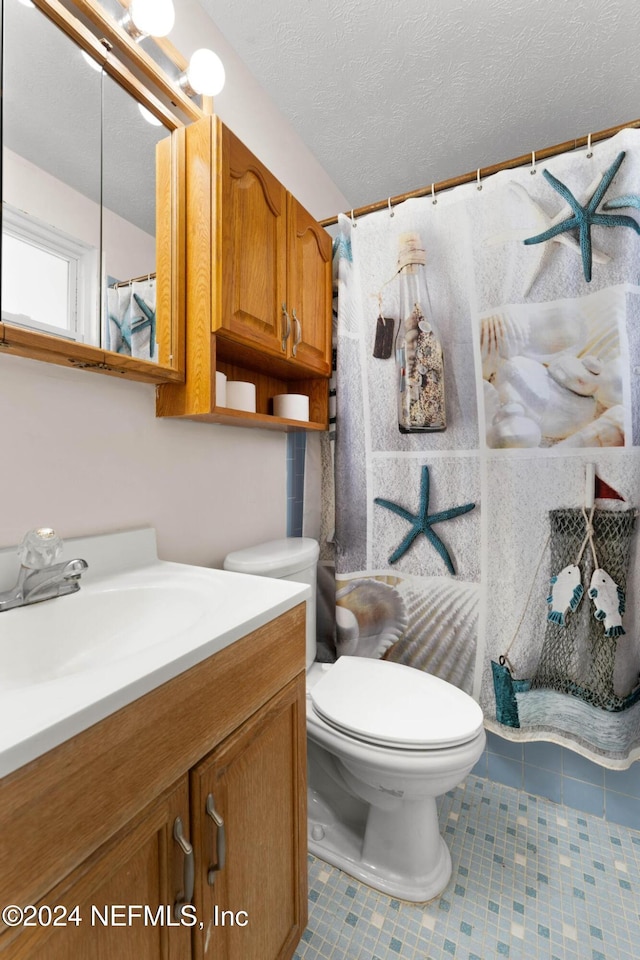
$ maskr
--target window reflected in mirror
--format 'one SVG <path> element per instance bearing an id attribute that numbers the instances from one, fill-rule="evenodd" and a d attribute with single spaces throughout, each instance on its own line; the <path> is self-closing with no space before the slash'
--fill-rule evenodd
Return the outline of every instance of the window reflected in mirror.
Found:
<path id="1" fill-rule="evenodd" d="M 101 161 L 101 69 L 93 60 L 89 63 L 78 46 L 48 20 L 36 7 L 28 7 L 16 0 L 4 0 L 3 87 L 3 179 L 2 321 L 88 343 L 99 343 L 99 300 Z"/>

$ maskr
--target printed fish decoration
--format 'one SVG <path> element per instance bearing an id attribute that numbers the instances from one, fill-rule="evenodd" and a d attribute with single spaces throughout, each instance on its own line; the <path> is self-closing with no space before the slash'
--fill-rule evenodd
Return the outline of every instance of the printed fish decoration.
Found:
<path id="1" fill-rule="evenodd" d="M 560 626 L 566 626 L 566 615 L 569 610 L 576 611 L 584 592 L 580 579 L 580 571 L 577 565 L 570 564 L 557 575 L 550 579 L 551 586 L 551 594 L 546 598 L 550 608 L 546 618 Z"/>
<path id="2" fill-rule="evenodd" d="M 605 631 L 605 636 L 614 638 L 625 634 L 622 624 L 622 615 L 625 610 L 625 594 L 621 587 L 617 585 L 605 570 L 598 568 L 593 572 L 588 593 L 594 602 L 595 610 L 594 615 L 597 620 L 604 621 Z"/>

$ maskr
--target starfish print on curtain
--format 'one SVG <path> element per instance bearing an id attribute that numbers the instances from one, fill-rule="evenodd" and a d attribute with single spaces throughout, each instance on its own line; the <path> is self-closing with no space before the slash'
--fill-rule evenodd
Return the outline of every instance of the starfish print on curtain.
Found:
<path id="1" fill-rule="evenodd" d="M 629 207 L 640 209 L 640 196 L 636 194 L 629 194 L 607 201 L 603 206 L 603 210 L 617 209 Z"/>
<path id="2" fill-rule="evenodd" d="M 432 528 L 434 524 L 446 521 L 468 512 L 475 508 L 475 503 L 469 503 L 429 515 L 429 502 L 430 486 L 429 467 L 424 465 L 421 472 L 421 484 L 419 513 L 415 515 L 394 502 L 381 498 L 375 498 L 374 503 L 384 507 L 390 510 L 411 523 L 412 527 L 405 537 L 388 559 L 390 564 L 397 562 L 409 548 L 417 537 L 422 533 L 429 541 L 443 559 L 450 573 L 455 575 L 455 569 L 450 555 L 444 544 Z"/>
<path id="3" fill-rule="evenodd" d="M 589 201 L 582 205 L 565 185 L 545 169 L 542 175 L 569 205 L 574 215 L 537 235 L 524 240 L 525 245 L 542 243 L 572 229 L 578 229 L 585 281 L 590 283 L 592 274 L 592 252 L 591 227 L 595 224 L 609 227 L 626 226 L 640 234 L 640 226 L 630 217 L 622 215 L 596 213 L 597 208 L 626 156 L 622 150 L 605 173 Z"/>
<path id="4" fill-rule="evenodd" d="M 535 281 L 539 275 L 551 246 L 555 242 L 565 245 L 579 256 L 581 255 L 580 244 L 571 234 L 563 233 L 540 243 L 532 253 L 536 253 L 535 259 L 533 259 L 523 287 L 522 296 L 526 297 L 530 292 Z M 549 216 L 545 211 L 529 194 L 523 185 L 517 182 L 511 182 L 508 187 L 514 194 L 526 202 L 533 217 L 535 225 L 542 233 L 567 219 L 571 212 L 571 207 L 565 202 L 555 216 Z M 491 246 L 512 241 L 523 242 L 531 231 L 531 227 L 522 229 L 510 230 L 489 238 L 486 242 Z M 577 196 L 582 205 L 590 198 L 600 182 L 602 174 L 599 174 L 586 189 Z M 608 255 L 594 247 L 592 251 L 593 260 L 598 263 L 607 263 L 611 259 Z"/>

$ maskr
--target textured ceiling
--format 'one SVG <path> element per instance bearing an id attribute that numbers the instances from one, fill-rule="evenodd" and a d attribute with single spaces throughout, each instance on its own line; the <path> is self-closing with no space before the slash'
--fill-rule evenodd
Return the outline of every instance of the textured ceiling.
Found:
<path id="1" fill-rule="evenodd" d="M 640 76 L 636 64 L 640 37 L 640 5 L 637 0 L 408 0 L 277 0 L 267 4 L 249 0 L 198 0 L 349 201 L 355 207 L 640 117 Z"/>

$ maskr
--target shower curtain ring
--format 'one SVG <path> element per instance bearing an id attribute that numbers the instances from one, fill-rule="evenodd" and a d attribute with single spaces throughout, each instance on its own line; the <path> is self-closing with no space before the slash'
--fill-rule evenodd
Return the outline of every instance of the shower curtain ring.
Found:
<path id="1" fill-rule="evenodd" d="M 481 168 L 477 168 L 477 190 L 482 190 L 481 175 L 480 177 L 481 172 Z"/>
<path id="2" fill-rule="evenodd" d="M 353 228 L 357 227 L 357 222 L 354 218 L 354 211 L 352 207 L 351 214 L 351 220 L 352 226 Z"/>
<path id="3" fill-rule="evenodd" d="M 536 174 L 537 171 L 536 168 L 535 151 L 532 151 L 532 162 L 530 172 L 531 176 L 532 175 Z"/>
<path id="4" fill-rule="evenodd" d="M 389 213 L 390 217 L 394 217 L 394 212 L 391 206 L 391 200 L 392 199 L 388 198 L 388 205 Z"/>
<path id="5" fill-rule="evenodd" d="M 438 201 L 435 195 L 435 186 L 433 182 L 431 188 L 432 201 L 432 205 L 436 205 Z"/>
<path id="6" fill-rule="evenodd" d="M 587 137 L 587 152 L 586 157 L 589 158 L 589 159 L 593 157 L 592 147 L 591 142 L 591 138 L 592 136 L 590 132 Z"/>

